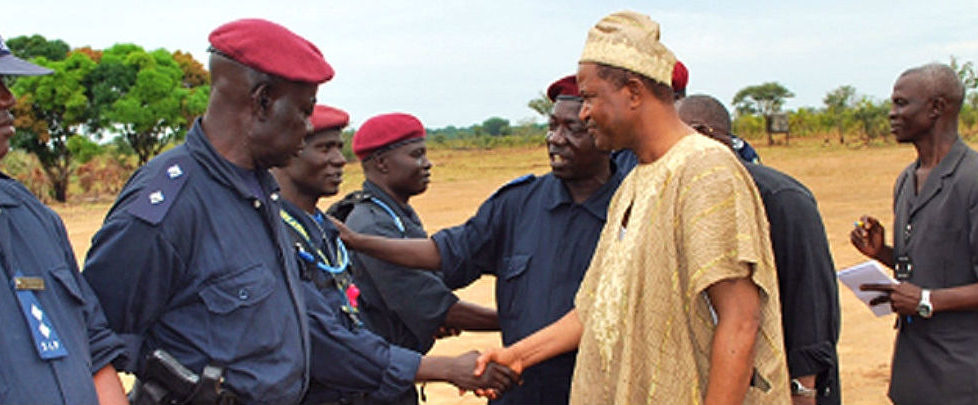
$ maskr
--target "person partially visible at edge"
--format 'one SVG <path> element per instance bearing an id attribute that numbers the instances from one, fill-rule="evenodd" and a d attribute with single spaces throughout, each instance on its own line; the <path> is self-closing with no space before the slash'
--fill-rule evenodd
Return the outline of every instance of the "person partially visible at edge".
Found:
<path id="1" fill-rule="evenodd" d="M 743 162 L 760 192 L 770 227 L 770 235 L 777 271 L 785 346 L 793 405 L 836 405 L 841 403 L 838 356 L 836 349 L 840 328 L 840 313 L 835 269 L 821 217 L 813 194 L 802 184 L 793 178 L 770 167 Z M 677 111 L 682 121 L 702 134 L 724 142 L 717 137 L 730 132 L 730 117 L 728 111 L 719 100 L 707 95 L 692 95 L 677 103 Z"/>
<path id="2" fill-rule="evenodd" d="M 568 76 L 553 82 L 546 94 L 555 104 L 551 112 L 546 142 L 552 172 L 540 177 L 526 175 L 509 182 L 493 194 L 465 224 L 437 232 L 430 238 L 399 239 L 374 237 L 349 232 L 343 236 L 351 240 L 351 246 L 367 254 L 405 266 L 441 271 L 449 288 L 458 288 L 468 285 L 486 273 L 496 276 L 496 299 L 504 345 L 512 344 L 558 319 L 573 307 L 573 300 L 592 255 L 605 219 L 608 204 L 624 175 L 609 158 L 608 152 L 598 150 L 579 117 L 581 101 L 575 76 Z M 568 404 L 576 353 L 572 351 L 523 370 L 522 383 L 492 402 L 496 404 Z"/>
<path id="3" fill-rule="evenodd" d="M 350 258 L 338 237 L 338 232 L 316 205 L 321 197 L 335 195 L 342 180 L 342 170 L 347 161 L 342 153 L 341 131 L 348 124 L 349 116 L 344 111 L 318 104 L 311 118 L 314 130 L 306 136 L 303 149 L 285 166 L 271 170 L 281 188 L 283 210 L 280 214 L 288 229 L 293 241 L 306 255 L 297 254 L 309 322 L 312 350 L 310 389 L 302 402 L 309 404 L 338 403 L 416 403 L 413 382 L 448 381 L 463 389 L 487 388 L 502 391 L 517 381 L 515 373 L 487 375 L 479 379 L 472 374 L 478 352 L 473 351 L 457 357 L 423 356 L 415 351 L 392 345 L 363 326 L 359 312 L 357 283 L 350 271 Z"/>
<path id="4" fill-rule="evenodd" d="M 627 175 L 610 203 L 607 219 L 590 265 L 575 299 L 576 308 L 553 324 L 506 348 L 490 350 L 480 358 L 480 362 L 495 361 L 518 371 L 575 348 L 579 348 L 571 390 L 571 404 L 654 404 L 674 402 L 716 404 L 781 404 L 790 402 L 781 328 L 776 274 L 761 199 L 748 173 L 727 148 L 696 133 L 676 115 L 670 83 L 675 57 L 659 40 L 659 25 L 646 16 L 629 10 L 608 15 L 590 30 L 579 65 L 577 80 L 584 102 L 580 114 L 600 150 L 631 149 L 640 163 Z"/>
<path id="5" fill-rule="evenodd" d="M 362 190 L 350 194 L 331 209 L 334 214 L 340 209 L 347 225 L 358 232 L 395 238 L 421 238 L 428 237 L 419 217 L 409 203 L 410 198 L 424 192 L 428 186 L 432 164 L 427 158 L 424 126 L 415 116 L 401 113 L 377 115 L 365 121 L 353 136 L 353 151 L 361 161 L 365 177 Z M 456 331 L 484 331 L 499 330 L 499 320 L 495 310 L 460 300 L 445 284 L 440 274 L 398 266 L 390 262 L 351 252 L 353 271 L 360 290 L 360 313 L 369 328 L 392 344 L 423 353 L 429 351 L 441 329 Z M 417 396 L 412 389 L 400 403 L 417 403 Z"/>
<path id="6" fill-rule="evenodd" d="M 889 302 L 897 317 L 897 332 L 888 395 L 895 404 L 932 404 L 953 405 L 978 403 L 978 350 L 978 237 L 978 154 L 962 141 L 958 133 L 958 117 L 966 90 L 954 70 L 943 64 L 930 64 L 905 71 L 898 77 L 892 91 L 889 118 L 891 130 L 898 142 L 914 144 L 918 158 L 901 172 L 894 187 L 893 245 L 885 244 L 884 228 L 876 218 L 867 215 L 860 218 L 850 235 L 851 242 L 861 253 L 892 268 L 899 284 L 864 285 L 862 289 L 884 292 L 873 304 Z"/>
<path id="7" fill-rule="evenodd" d="M 51 210 L 45 206 L 21 184 L 4 173 L 0 173 L 0 280 L 5 292 L 0 293 L 0 322 L 3 326 L 3 344 L 0 348 L 0 359 L 4 359 L 0 371 L 0 403 L 91 404 L 127 404 L 124 391 L 113 363 L 123 363 L 126 358 L 123 341 L 109 329 L 98 300 L 78 271 L 76 260 L 61 219 Z M 13 55 L 0 37 L 0 160 L 7 155 L 15 132 L 13 116 L 10 111 L 18 101 L 4 82 L 7 76 L 29 76 L 52 74 L 51 70 L 20 59 Z"/>
<path id="8" fill-rule="evenodd" d="M 123 337 L 134 358 L 123 368 L 137 377 L 134 396 L 148 384 L 167 385 L 148 377 L 145 366 L 148 355 L 162 348 L 191 372 L 200 374 L 206 366 L 223 367 L 222 388 L 243 403 L 299 403 L 309 381 L 309 337 L 295 250 L 279 215 L 281 207 L 278 186 L 267 169 L 285 164 L 301 149 L 304 137 L 312 128 L 309 120 L 318 86 L 335 74 L 314 44 L 277 24 L 261 19 L 243 19 L 224 24 L 210 34 L 211 53 L 209 62 L 212 84 L 208 107 L 202 118 L 196 120 L 186 136 L 186 142 L 152 159 L 129 179 L 92 242 L 83 273 L 106 309 L 109 326 Z"/>
<path id="9" fill-rule="evenodd" d="M 755 149 L 745 140 L 728 131 L 723 138 L 719 140 L 732 148 L 737 156 L 742 160 L 751 163 L 760 164 L 760 158 Z M 689 74 L 687 67 L 677 59 L 672 72 L 672 81 L 671 85 L 674 99 L 677 103 L 686 97 Z M 612 152 L 612 157 L 617 163 L 619 167 L 627 173 L 638 164 L 638 159 L 632 151 L 625 149 Z"/>

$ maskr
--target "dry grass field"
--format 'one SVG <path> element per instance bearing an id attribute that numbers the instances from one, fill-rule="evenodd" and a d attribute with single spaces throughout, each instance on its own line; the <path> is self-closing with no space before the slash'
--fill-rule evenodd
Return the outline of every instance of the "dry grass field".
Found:
<path id="1" fill-rule="evenodd" d="M 897 175 L 915 156 L 912 146 L 888 145 L 871 147 L 823 146 L 820 140 L 793 140 L 791 146 L 758 147 L 764 163 L 792 175 L 808 186 L 817 196 L 837 268 L 842 268 L 864 260 L 848 243 L 848 234 L 854 220 L 866 212 L 877 217 L 886 225 L 892 222 L 891 205 L 892 185 Z M 549 170 L 544 151 L 542 147 L 463 151 L 441 150 L 433 151 L 430 156 L 434 164 L 433 181 L 428 191 L 412 201 L 430 232 L 462 222 L 474 213 L 479 204 L 501 185 L 513 178 L 526 173 L 542 174 Z M 842 332 L 839 347 L 844 403 L 852 405 L 888 403 L 885 395 L 893 338 L 892 317 L 876 318 L 847 289 L 839 291 L 842 303 Z M 110 203 L 53 207 L 63 217 L 80 262 Z M 460 337 L 439 341 L 433 350 L 433 354 L 448 354 L 500 345 L 496 333 L 465 333 Z M 460 395 L 448 384 L 429 384 L 426 390 L 430 405 L 465 404 L 485 403 L 471 394 Z M 459 292 L 463 299 L 494 306 L 493 278 L 485 278 Z M 358 164 L 349 165 L 342 193 L 358 188 L 363 177 Z M 324 208 L 333 199 L 322 202 Z"/>

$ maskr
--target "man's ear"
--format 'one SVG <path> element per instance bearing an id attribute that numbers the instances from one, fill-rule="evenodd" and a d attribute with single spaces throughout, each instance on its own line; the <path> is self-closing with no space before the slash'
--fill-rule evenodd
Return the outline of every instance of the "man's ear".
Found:
<path id="1" fill-rule="evenodd" d="M 949 104 L 946 98 L 942 96 L 938 96 L 931 100 L 930 109 L 930 115 L 932 119 L 937 119 L 944 115 L 949 107 Z"/>
<path id="2" fill-rule="evenodd" d="M 622 88 L 627 92 L 629 102 L 628 104 L 630 108 L 635 108 L 641 104 L 642 100 L 642 91 L 646 90 L 644 85 L 641 80 L 635 77 L 629 77 Z"/>
<path id="3" fill-rule="evenodd" d="M 379 172 L 385 174 L 389 173 L 389 167 L 387 164 L 386 154 L 384 152 L 373 158 L 374 164 L 375 169 Z"/>
<path id="4" fill-rule="evenodd" d="M 252 111 L 254 116 L 258 118 L 259 121 L 263 121 L 267 119 L 270 114 L 270 110 L 272 101 L 270 93 L 270 88 L 268 83 L 260 83 L 253 88 L 250 94 Z"/>

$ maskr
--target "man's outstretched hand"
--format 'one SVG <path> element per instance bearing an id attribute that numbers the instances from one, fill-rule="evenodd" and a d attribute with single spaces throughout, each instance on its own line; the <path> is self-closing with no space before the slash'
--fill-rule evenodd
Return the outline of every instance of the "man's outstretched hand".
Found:
<path id="1" fill-rule="evenodd" d="M 501 368 L 518 375 L 522 373 L 523 369 L 522 361 L 520 361 L 512 350 L 505 348 L 496 348 L 488 350 L 480 355 L 477 360 L 473 374 L 479 376 L 483 375 L 490 372 L 495 369 Z M 493 399 L 498 398 L 499 393 L 486 390 L 478 390 L 473 390 L 477 396 L 487 397 Z"/>
<path id="2" fill-rule="evenodd" d="M 448 381 L 463 391 L 474 391 L 477 395 L 495 398 L 515 384 L 519 382 L 519 373 L 498 364 L 483 365 L 478 374 L 473 372 L 476 368 L 477 361 L 480 357 L 479 352 L 474 350 L 453 358 L 448 371 Z"/>

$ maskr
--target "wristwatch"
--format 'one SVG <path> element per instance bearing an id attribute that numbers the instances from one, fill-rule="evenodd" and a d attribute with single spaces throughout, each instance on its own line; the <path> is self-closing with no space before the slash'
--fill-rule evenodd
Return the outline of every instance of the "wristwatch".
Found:
<path id="1" fill-rule="evenodd" d="M 790 382 L 791 395 L 795 396 L 810 397 L 815 397 L 817 393 L 816 389 L 810 388 L 805 386 L 797 379 L 791 379 Z"/>
<path id="2" fill-rule="evenodd" d="M 916 309 L 919 315 L 923 318 L 931 318 L 933 314 L 933 308 L 932 304 L 930 300 L 930 295 L 931 291 L 927 289 L 923 289 L 921 292 L 921 297 Z"/>

